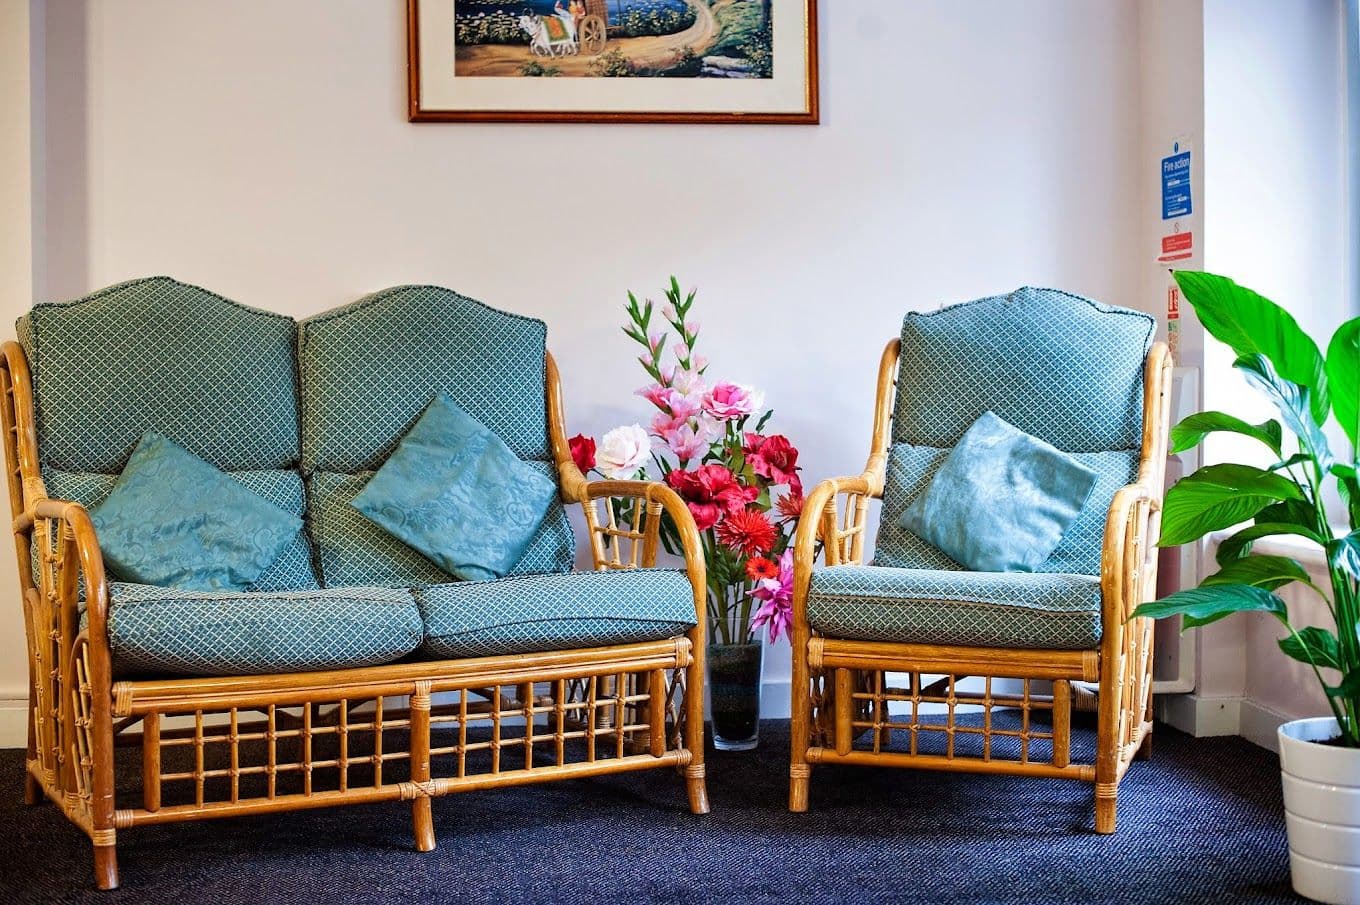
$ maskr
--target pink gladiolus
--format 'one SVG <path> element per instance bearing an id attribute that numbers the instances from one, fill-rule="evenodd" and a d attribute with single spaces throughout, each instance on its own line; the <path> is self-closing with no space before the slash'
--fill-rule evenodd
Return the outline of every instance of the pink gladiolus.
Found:
<path id="1" fill-rule="evenodd" d="M 695 355 L 692 360 L 692 364 L 695 371 L 702 371 L 709 363 L 707 358 L 702 355 Z"/>
<path id="2" fill-rule="evenodd" d="M 686 424 L 678 428 L 664 433 L 661 438 L 683 465 L 692 459 L 698 458 L 708 451 L 710 441 L 696 432 L 693 428 Z"/>
<path id="3" fill-rule="evenodd" d="M 661 346 L 665 337 L 664 333 L 651 333 L 648 338 L 648 343 L 651 351 L 655 354 Z"/>
<path id="4" fill-rule="evenodd" d="M 793 570 L 793 550 L 785 550 L 779 561 L 779 577 L 760 580 L 751 595 L 762 602 L 752 618 L 752 629 L 767 627 L 771 641 L 776 641 L 784 634 L 789 634 L 792 618 Z"/>
<path id="5" fill-rule="evenodd" d="M 670 409 L 670 400 L 674 393 L 673 389 L 657 384 L 652 384 L 635 390 L 635 395 L 645 398 L 659 409 L 666 410 Z"/>
<path id="6" fill-rule="evenodd" d="M 723 381 L 716 384 L 703 396 L 703 409 L 715 418 L 725 421 L 740 419 L 756 412 L 763 403 L 763 394 L 751 387 Z"/>

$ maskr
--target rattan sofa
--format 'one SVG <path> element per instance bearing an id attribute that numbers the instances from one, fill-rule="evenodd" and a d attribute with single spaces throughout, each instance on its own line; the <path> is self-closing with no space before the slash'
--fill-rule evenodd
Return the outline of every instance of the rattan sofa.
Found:
<path id="1" fill-rule="evenodd" d="M 367 802 L 411 801 L 417 849 L 435 847 L 431 800 L 449 793 L 660 767 L 683 772 L 691 810 L 706 813 L 702 712 L 704 565 L 694 524 L 682 500 L 662 484 L 627 481 L 588 482 L 574 464 L 566 440 L 557 374 L 540 321 L 509 315 L 438 287 L 396 287 L 303 321 L 245 307 L 200 288 L 159 277 L 124 283 L 68 303 L 36 305 L 18 324 L 19 342 L 5 343 L 0 370 L 7 468 L 29 654 L 30 708 L 25 800 L 51 799 L 93 841 L 98 886 L 117 886 L 116 834 L 141 825 Z M 459 582 L 361 517 L 348 503 L 436 394 L 446 391 L 525 460 L 557 480 L 562 491 L 519 564 L 503 580 Z M 139 437 L 154 429 L 305 520 L 298 538 L 247 592 L 197 592 L 123 583 L 107 573 L 88 511 L 106 495 Z M 582 505 L 595 571 L 572 573 L 575 543 L 563 504 Z M 654 569 L 663 512 L 678 531 L 684 570 Z M 115 758 L 140 757 L 141 784 L 115 789 Z"/>

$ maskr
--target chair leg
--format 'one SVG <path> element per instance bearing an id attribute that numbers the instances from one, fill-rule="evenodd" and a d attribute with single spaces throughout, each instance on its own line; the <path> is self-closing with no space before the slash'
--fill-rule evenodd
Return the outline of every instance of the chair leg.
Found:
<path id="1" fill-rule="evenodd" d="M 24 781 L 24 804 L 30 806 L 35 806 L 42 803 L 44 796 L 40 785 L 32 773 L 26 770 Z"/>
<path id="2" fill-rule="evenodd" d="M 96 843 L 93 847 L 95 877 L 98 889 L 105 891 L 117 889 L 119 885 L 119 874 L 115 847 L 114 843 L 102 844 Z"/>
<path id="3" fill-rule="evenodd" d="M 416 849 L 421 852 L 433 851 L 436 846 L 432 815 L 430 735 L 431 729 L 431 683 L 426 680 L 416 683 L 409 701 L 411 750 L 411 783 L 414 787 L 412 803 L 413 832 Z"/>
<path id="4" fill-rule="evenodd" d="M 686 710 L 685 729 L 685 744 L 691 755 L 691 760 L 685 769 L 686 785 L 691 812 L 695 814 L 707 814 L 710 810 L 706 782 L 705 761 L 704 689 L 706 648 L 702 627 L 697 627 L 690 633 L 692 653 L 692 661 L 686 669 L 685 705 Z"/>
<path id="5" fill-rule="evenodd" d="M 807 753 L 810 743 L 811 696 L 810 679 L 806 656 L 807 641 L 806 630 L 798 632 L 796 626 L 793 641 L 791 704 L 791 749 L 789 798 L 788 807 L 791 812 L 802 813 L 808 811 L 811 767 L 807 760 Z"/>
<path id="6" fill-rule="evenodd" d="M 1147 761 L 1151 759 L 1152 755 L 1152 731 L 1149 729 L 1145 734 L 1139 746 L 1133 755 L 1134 759 L 1142 761 Z"/>

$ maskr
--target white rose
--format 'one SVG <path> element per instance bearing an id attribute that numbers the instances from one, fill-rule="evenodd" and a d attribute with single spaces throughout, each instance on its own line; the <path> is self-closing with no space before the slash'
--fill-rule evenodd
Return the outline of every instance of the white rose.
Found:
<path id="1" fill-rule="evenodd" d="M 609 478 L 619 480 L 633 478 L 649 459 L 651 445 L 648 433 L 638 424 L 616 427 L 601 438 L 596 467 Z"/>

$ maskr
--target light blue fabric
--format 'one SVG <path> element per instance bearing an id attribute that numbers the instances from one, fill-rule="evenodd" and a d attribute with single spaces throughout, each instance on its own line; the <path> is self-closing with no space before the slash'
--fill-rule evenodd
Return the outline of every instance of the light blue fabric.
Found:
<path id="1" fill-rule="evenodd" d="M 517 563 L 537 531 L 557 491 L 557 486 L 518 458 L 501 439 L 457 405 L 447 393 L 437 396 L 387 461 L 352 502 L 354 508 L 450 573 L 464 579 L 483 580 L 503 576 Z"/>
<path id="2" fill-rule="evenodd" d="M 917 497 L 900 517 L 899 524 L 935 546 L 966 568 L 982 572 L 1034 572 L 1051 556 L 1089 498 L 1097 478 L 1096 472 L 1041 440 L 1024 433 L 989 411 L 980 416 L 949 454 L 924 493 Z"/>
<path id="3" fill-rule="evenodd" d="M 1056 573 L 989 573 L 887 568 L 871 566 L 838 566 L 813 570 L 806 609 L 811 627 L 830 638 L 907 643 L 1036 649 L 1089 650 L 1098 646 L 1102 633 L 1102 599 L 1099 577 Z"/>
<path id="4" fill-rule="evenodd" d="M 110 587 L 108 630 L 115 675 L 186 675 L 209 676 L 263 674 L 364 667 L 394 662 L 414 650 L 422 638 L 422 623 L 413 597 L 407 590 L 363 587 L 321 590 L 266 592 L 189 591 L 114 582 Z"/>
<path id="5" fill-rule="evenodd" d="M 456 658 L 588 648 L 666 639 L 686 633 L 695 623 L 694 589 L 683 571 L 656 569 L 631 569 L 513 577 L 490 582 L 460 582 L 414 590 L 426 633 L 420 654 L 430 658 Z"/>
<path id="6" fill-rule="evenodd" d="M 952 447 L 978 416 L 989 410 L 1021 429 L 1069 453 L 1138 448 L 1141 439 L 1143 367 L 1155 330 L 1155 320 L 1144 313 L 1102 304 L 1058 290 L 1026 287 L 1014 292 L 928 312 L 911 312 L 903 320 L 893 441 L 943 448 Z"/>
<path id="7" fill-rule="evenodd" d="M 159 432 L 216 467 L 227 470 L 292 468 L 298 464 L 299 441 L 295 321 L 287 316 L 246 307 L 207 290 L 162 276 L 121 283 L 69 302 L 37 304 L 18 321 L 17 331 L 32 370 L 38 446 L 43 467 L 76 472 L 117 473 L 147 431 Z"/>
<path id="8" fill-rule="evenodd" d="M 117 578 L 138 583 L 192 590 L 244 590 L 257 580 L 296 538 L 303 520 L 252 492 L 228 476 L 161 435 L 148 432 L 137 446 L 109 495 L 90 513 L 106 563 Z"/>
<path id="9" fill-rule="evenodd" d="M 306 531 L 300 531 L 269 568 L 254 581 L 248 590 L 256 591 L 317 590 L 321 585 L 313 566 L 311 545 Z M 303 480 L 295 470 L 269 470 L 224 472 L 248 490 L 299 518 L 305 515 L 306 501 Z M 91 512 L 107 497 L 117 482 L 118 476 L 95 473 L 67 472 L 48 468 L 43 471 L 45 487 L 51 498 L 78 502 Z M 34 545 L 35 569 L 38 550 Z"/>

